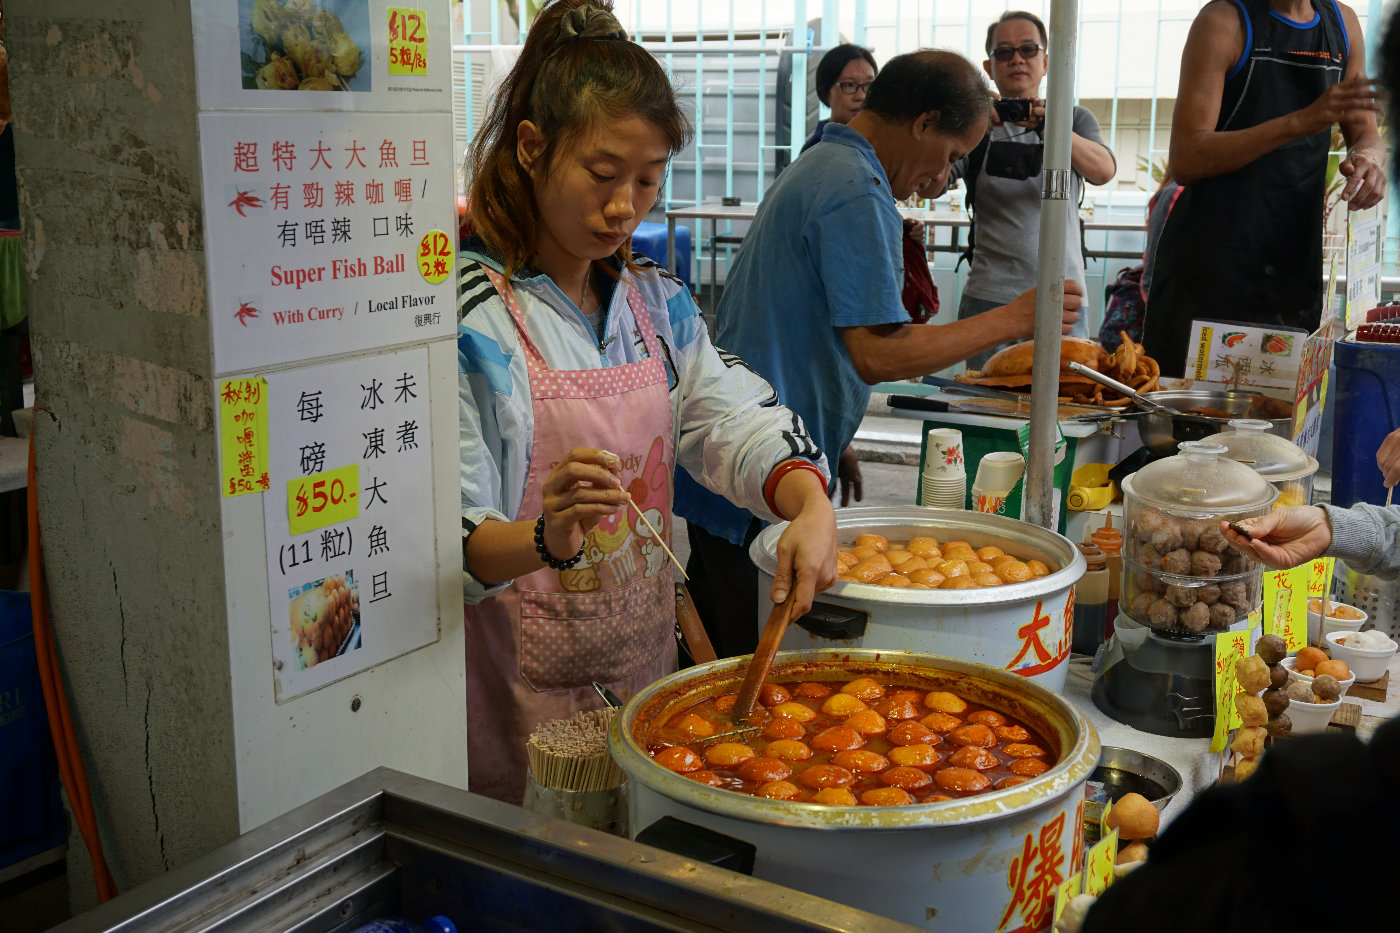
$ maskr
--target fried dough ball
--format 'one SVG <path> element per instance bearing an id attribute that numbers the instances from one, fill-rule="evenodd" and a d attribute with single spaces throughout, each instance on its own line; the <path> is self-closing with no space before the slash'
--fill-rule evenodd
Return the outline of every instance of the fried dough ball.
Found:
<path id="1" fill-rule="evenodd" d="M 1263 700 L 1259 697 L 1241 692 L 1234 695 L 1234 704 L 1237 711 L 1241 715 L 1243 726 L 1248 727 L 1262 726 L 1268 719 L 1268 713 Z"/>
<path id="2" fill-rule="evenodd" d="M 1240 781 L 1245 780 L 1257 770 L 1260 760 L 1259 756 L 1241 758 L 1235 765 L 1235 780 Z"/>
<path id="3" fill-rule="evenodd" d="M 888 539 L 882 535 L 871 533 L 858 534 L 854 542 L 857 547 L 864 546 L 874 547 L 878 552 L 885 552 L 889 550 L 890 546 Z"/>
<path id="4" fill-rule="evenodd" d="M 1210 607 L 1202 602 L 1195 602 L 1179 614 L 1179 621 L 1190 631 L 1194 633 L 1203 632 L 1210 624 Z"/>
<path id="5" fill-rule="evenodd" d="M 932 567 L 925 567 L 909 572 L 908 577 L 913 584 L 932 587 L 938 587 L 946 580 L 946 576 Z"/>
<path id="6" fill-rule="evenodd" d="M 1350 679 L 1351 672 L 1347 663 L 1339 659 L 1330 659 L 1318 663 L 1315 668 L 1315 676 L 1329 675 L 1340 681 Z"/>
<path id="7" fill-rule="evenodd" d="M 1119 851 L 1115 859 L 1115 865 L 1121 865 L 1145 861 L 1148 857 L 1148 849 L 1145 843 L 1138 841 L 1134 841 Z"/>
<path id="8" fill-rule="evenodd" d="M 942 589 L 978 588 L 978 584 L 969 576 L 951 576 L 938 586 Z"/>
<path id="9" fill-rule="evenodd" d="M 926 536 L 919 536 L 910 539 L 905 547 L 909 552 L 926 559 L 936 556 L 941 556 L 941 549 L 937 540 Z"/>
<path id="10" fill-rule="evenodd" d="M 1160 824 L 1160 813 L 1153 804 L 1140 794 L 1130 792 L 1117 800 L 1113 805 L 1105 824 L 1107 830 L 1118 829 L 1120 839 L 1134 840 L 1150 838 L 1156 834 Z"/>
<path id="11" fill-rule="evenodd" d="M 1218 554 L 1202 550 L 1195 550 L 1190 553 L 1191 573 L 1196 576 L 1203 577 L 1213 577 L 1221 570 L 1222 561 Z"/>
<path id="12" fill-rule="evenodd" d="M 1168 573 L 1178 575 L 1191 575 L 1191 552 L 1181 548 L 1172 550 L 1163 552 L 1164 556 L 1161 563 L 1163 570 Z"/>
<path id="13" fill-rule="evenodd" d="M 1030 571 L 1033 578 L 1037 578 L 1045 576 L 1049 574 L 1049 568 L 1044 562 L 1034 559 L 1026 561 L 1026 565 Z"/>
<path id="14" fill-rule="evenodd" d="M 1236 620 L 1236 610 L 1232 605 L 1219 602 L 1209 607 L 1211 627 L 1220 630 L 1226 630 Z"/>
<path id="15" fill-rule="evenodd" d="M 1287 654 L 1286 644 L 1283 638 L 1275 634 L 1266 634 L 1259 639 L 1255 649 L 1255 654 L 1270 665 L 1279 664 Z"/>
<path id="16" fill-rule="evenodd" d="M 1229 749 L 1245 757 L 1250 757 L 1262 754 L 1264 750 L 1266 731 L 1262 724 L 1240 729 L 1234 740 L 1230 744 Z"/>
<path id="17" fill-rule="evenodd" d="M 1315 676 L 1311 689 L 1322 702 L 1330 703 L 1340 698 L 1341 694 L 1341 685 L 1337 678 L 1326 673 Z"/>
<path id="18" fill-rule="evenodd" d="M 1274 718 L 1286 710 L 1289 704 L 1289 699 L 1284 689 L 1272 688 L 1265 690 L 1261 697 L 1265 705 L 1266 711 L 1270 718 Z"/>
<path id="19" fill-rule="evenodd" d="M 997 565 L 994 572 L 1006 583 L 1024 582 L 1033 578 L 1034 574 L 1028 565 L 1020 561 L 1004 561 Z"/>
<path id="20" fill-rule="evenodd" d="M 756 783 L 764 783 L 783 780 L 792 774 L 793 768 L 786 762 L 779 759 L 764 756 L 752 758 L 742 763 L 736 770 L 736 774 L 744 780 Z"/>
<path id="21" fill-rule="evenodd" d="M 896 572 L 891 572 L 877 581 L 876 585 L 888 587 L 901 588 L 907 588 L 912 585 L 911 581 L 906 577 Z"/>
<path id="22" fill-rule="evenodd" d="M 983 561 L 990 561 L 992 558 L 1005 555 L 1005 551 L 998 547 L 990 545 L 977 549 L 976 554 L 979 559 Z"/>
<path id="23" fill-rule="evenodd" d="M 1329 659 L 1328 655 L 1320 648 L 1308 645 L 1298 651 L 1296 658 L 1296 664 L 1295 669 L 1301 672 L 1315 669 L 1318 664 Z"/>
<path id="24" fill-rule="evenodd" d="M 848 579 L 861 583 L 875 583 L 892 572 L 891 569 L 876 562 L 872 560 L 863 560 L 849 569 L 845 575 Z"/>
<path id="25" fill-rule="evenodd" d="M 1237 682 L 1241 690 L 1248 694 L 1256 694 L 1268 687 L 1270 680 L 1268 667 L 1262 659 L 1256 656 L 1251 656 L 1236 660 L 1235 669 Z"/>

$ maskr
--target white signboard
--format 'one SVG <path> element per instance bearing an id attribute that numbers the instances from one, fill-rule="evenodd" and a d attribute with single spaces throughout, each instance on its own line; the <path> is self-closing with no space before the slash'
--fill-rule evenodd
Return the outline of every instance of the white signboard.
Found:
<path id="1" fill-rule="evenodd" d="M 248 109 L 451 112 L 451 41 L 448 2 L 372 0 L 194 0 L 193 18 L 198 69 L 198 93 L 200 110 Z"/>
<path id="2" fill-rule="evenodd" d="M 1363 322 L 1365 312 L 1380 304 L 1382 288 L 1383 202 L 1371 208 L 1347 212 L 1346 280 L 1347 286 L 1345 305 L 1346 330 L 1350 331 Z"/>
<path id="3" fill-rule="evenodd" d="M 428 351 L 424 347 L 267 375 L 271 486 L 264 498 L 276 698 L 279 703 L 438 640 L 438 618 L 428 386 Z"/>
<path id="4" fill-rule="evenodd" d="M 1186 376 L 1196 385 L 1230 383 L 1238 376 L 1238 385 L 1291 401 L 1308 334 L 1304 331 L 1292 328 L 1268 327 L 1229 321 L 1194 320 L 1187 351 Z"/>
<path id="5" fill-rule="evenodd" d="M 259 114 L 205 113 L 200 115 L 207 243 L 215 370 L 219 374 L 451 335 L 456 328 L 452 308 L 456 235 L 449 117 L 437 114 Z"/>

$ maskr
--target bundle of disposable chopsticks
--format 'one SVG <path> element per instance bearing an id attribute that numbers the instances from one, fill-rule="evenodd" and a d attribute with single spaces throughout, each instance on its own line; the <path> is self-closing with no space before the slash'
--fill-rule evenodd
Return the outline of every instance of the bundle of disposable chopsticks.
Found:
<path id="1" fill-rule="evenodd" d="M 598 791 L 618 786 L 624 779 L 624 774 L 614 761 L 608 748 L 608 731 L 615 712 L 612 708 L 577 712 L 572 718 L 551 720 L 540 724 L 528 740 L 527 747 L 531 770 L 536 782 L 544 787 L 570 791 Z"/>

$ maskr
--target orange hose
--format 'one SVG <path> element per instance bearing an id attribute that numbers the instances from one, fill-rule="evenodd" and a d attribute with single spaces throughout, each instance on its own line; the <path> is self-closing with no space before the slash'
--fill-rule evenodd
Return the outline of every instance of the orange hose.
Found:
<path id="1" fill-rule="evenodd" d="M 52 739 L 62 779 L 74 817 L 90 855 L 99 902 L 105 902 L 118 894 L 113 877 L 105 860 L 87 778 L 64 688 L 47 607 L 46 589 L 39 535 L 36 459 L 34 433 L 31 428 L 28 458 L 28 552 L 30 568 L 30 594 L 36 655 Z"/>

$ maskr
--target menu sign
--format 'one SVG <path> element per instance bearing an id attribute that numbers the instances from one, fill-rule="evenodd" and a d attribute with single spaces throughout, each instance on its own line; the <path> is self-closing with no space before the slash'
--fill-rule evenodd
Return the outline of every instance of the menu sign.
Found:
<path id="1" fill-rule="evenodd" d="M 1379 305 L 1382 291 L 1381 273 L 1384 237 L 1383 232 L 1383 202 L 1368 209 L 1347 212 L 1346 280 L 1345 322 L 1348 332 L 1363 322 L 1365 312 Z"/>
<path id="2" fill-rule="evenodd" d="M 435 571 L 427 349 L 413 349 L 267 375 L 271 484 L 264 498 L 276 697 L 279 703 L 437 640 L 437 587 Z"/>
<path id="3" fill-rule="evenodd" d="M 435 115 L 275 114 L 200 114 L 208 251 L 219 258 L 208 270 L 216 372 L 222 373 L 451 335 L 455 329 L 450 274 L 454 266 L 453 174 L 450 167 L 450 122 Z"/>
<path id="4" fill-rule="evenodd" d="M 1268 328 L 1232 321 L 1196 320 L 1192 323 L 1185 373 L 1195 383 L 1230 383 L 1238 377 L 1239 384 L 1281 398 L 1290 398 L 1296 384 L 1307 334 L 1300 330 L 1289 328 Z"/>

